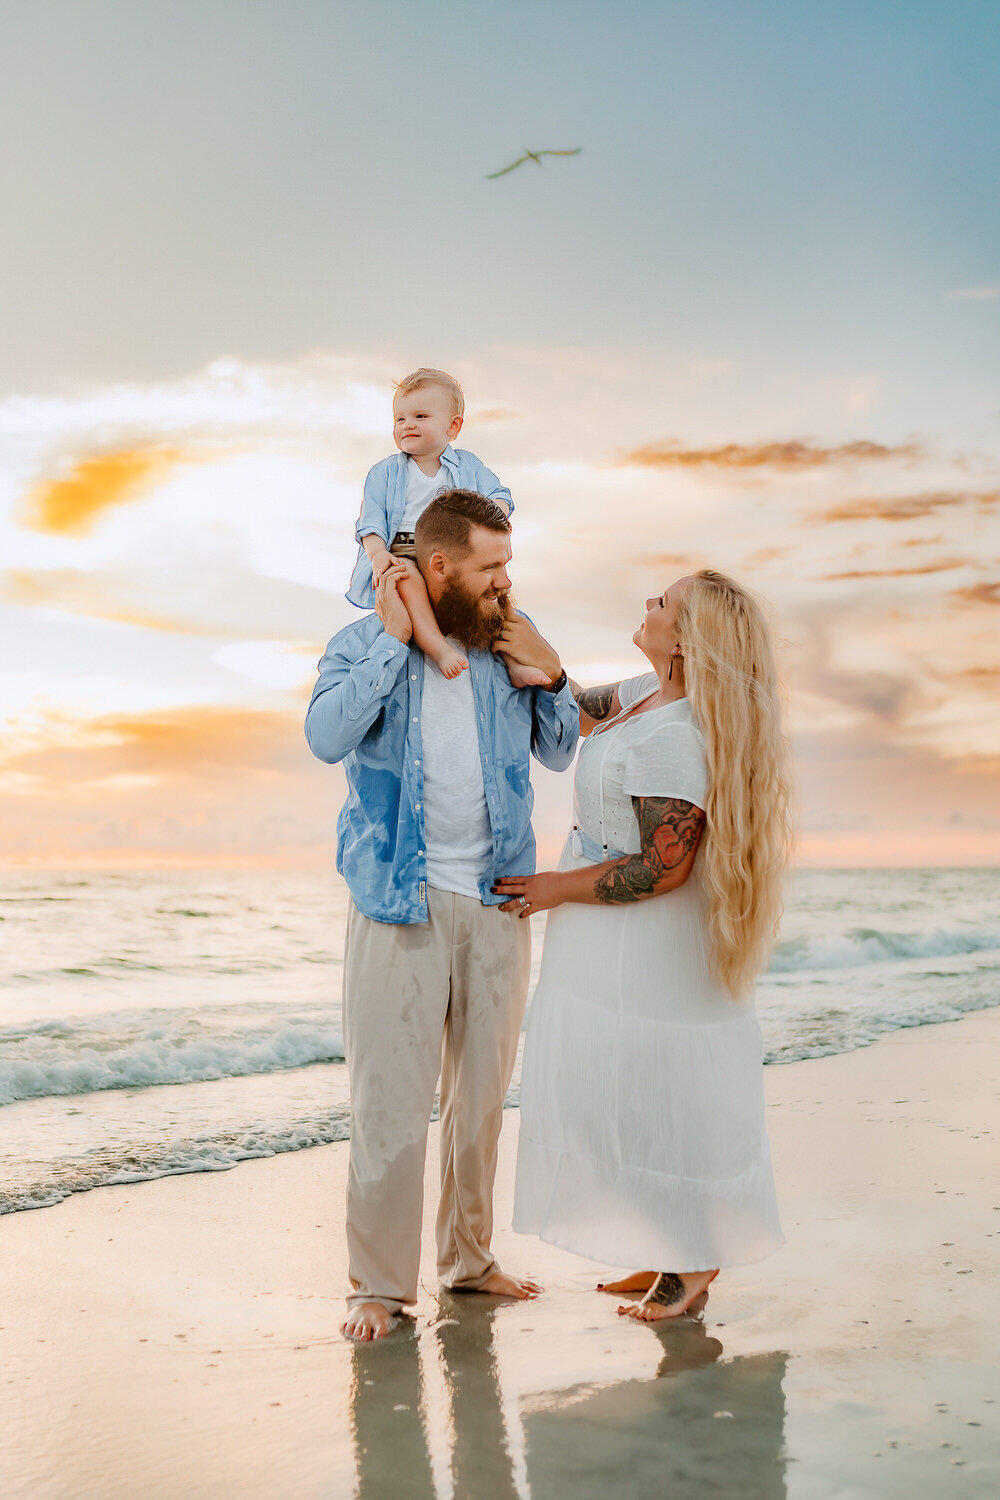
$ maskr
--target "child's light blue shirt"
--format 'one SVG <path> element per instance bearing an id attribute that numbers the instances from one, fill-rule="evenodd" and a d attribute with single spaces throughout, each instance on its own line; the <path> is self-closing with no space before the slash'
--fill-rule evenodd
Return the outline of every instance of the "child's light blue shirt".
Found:
<path id="1" fill-rule="evenodd" d="M 363 609 L 371 609 L 375 603 L 371 562 L 360 543 L 363 536 L 373 534 L 380 536 L 388 547 L 399 528 L 404 513 L 406 498 L 407 455 L 400 452 L 376 464 L 370 471 L 365 481 L 362 507 L 356 529 L 359 553 L 347 595 L 348 601 Z M 473 490 L 498 503 L 509 514 L 514 510 L 511 495 L 495 475 L 470 451 L 453 449 L 449 444 L 441 455 L 440 463 L 447 474 L 450 488 Z"/>

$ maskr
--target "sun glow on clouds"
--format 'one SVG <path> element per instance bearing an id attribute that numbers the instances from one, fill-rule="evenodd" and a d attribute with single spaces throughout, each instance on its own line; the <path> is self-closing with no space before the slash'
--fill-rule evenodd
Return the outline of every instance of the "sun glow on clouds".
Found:
<path id="1" fill-rule="evenodd" d="M 106 508 L 132 500 L 164 477 L 185 456 L 175 449 L 161 447 L 140 451 L 115 452 L 79 460 L 68 475 L 39 483 L 29 494 L 26 501 L 26 523 L 40 531 L 80 536 L 91 530 L 97 516 Z"/>
<path id="2" fill-rule="evenodd" d="M 249 367 L 228 359 L 177 385 L 95 391 L 80 397 L 9 401 L 0 410 L 5 459 L 0 472 L 0 622 L 13 633 L 0 688 L 7 717 L 0 800 L 18 861 L 107 860 L 288 861 L 329 858 L 341 780 L 307 754 L 300 725 L 316 662 L 329 636 L 356 615 L 343 597 L 355 551 L 353 532 L 365 470 L 388 452 L 391 382 L 408 364 L 319 354 L 287 366 Z M 519 600 L 582 681 L 605 681 L 646 669 L 631 639 L 646 598 L 698 565 L 717 566 L 750 583 L 771 602 L 780 636 L 803 787 L 803 851 L 807 858 L 869 863 L 928 859 L 914 833 L 914 807 L 925 805 L 939 860 L 996 858 L 982 815 L 995 794 L 1000 721 L 995 615 L 999 600 L 996 466 L 913 438 L 849 428 L 860 409 L 845 381 L 838 426 L 823 429 L 831 391 L 818 383 L 812 413 L 799 411 L 794 427 L 828 439 L 746 430 L 749 397 L 721 391 L 735 376 L 730 361 L 696 361 L 686 367 L 636 352 L 506 350 L 458 368 L 470 399 L 463 444 L 478 452 L 515 492 L 514 579 Z M 570 778 L 540 774 L 536 821 L 544 857 L 553 858 L 569 809 Z M 686 440 L 663 436 L 665 392 L 673 430 Z"/>

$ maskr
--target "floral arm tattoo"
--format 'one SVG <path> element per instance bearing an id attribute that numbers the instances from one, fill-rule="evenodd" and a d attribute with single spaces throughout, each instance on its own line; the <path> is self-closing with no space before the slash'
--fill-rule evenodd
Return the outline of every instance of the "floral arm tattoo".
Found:
<path id="1" fill-rule="evenodd" d="M 605 904 L 619 904 L 633 902 L 658 893 L 662 882 L 696 850 L 704 827 L 704 812 L 686 801 L 670 798 L 633 797 L 632 802 L 640 829 L 641 852 L 618 861 L 595 881 L 594 893 L 598 901 Z"/>
<path id="2" fill-rule="evenodd" d="M 610 713 L 617 682 L 588 689 L 582 688 L 575 680 L 569 679 L 569 686 L 579 708 L 595 721 L 601 721 L 607 718 Z"/>

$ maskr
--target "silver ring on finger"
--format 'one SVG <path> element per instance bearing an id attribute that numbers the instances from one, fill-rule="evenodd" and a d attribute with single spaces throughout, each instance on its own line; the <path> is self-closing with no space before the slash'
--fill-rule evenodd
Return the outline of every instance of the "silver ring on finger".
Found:
<path id="1" fill-rule="evenodd" d="M 528 904 L 526 897 L 522 895 L 518 897 L 518 903 L 522 908 L 526 908 Z"/>

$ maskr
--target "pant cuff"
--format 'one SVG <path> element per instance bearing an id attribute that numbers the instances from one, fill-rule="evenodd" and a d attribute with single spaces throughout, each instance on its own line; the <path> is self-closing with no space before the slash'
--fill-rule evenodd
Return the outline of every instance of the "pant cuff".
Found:
<path id="1" fill-rule="evenodd" d="M 392 1315 L 396 1315 L 402 1312 L 403 1304 L 400 1300 L 389 1297 L 363 1292 L 357 1292 L 349 1295 L 346 1300 L 348 1309 L 352 1310 L 356 1307 L 365 1303 L 377 1303 L 383 1306 Z"/>
<path id="2" fill-rule="evenodd" d="M 478 1277 L 449 1280 L 442 1278 L 442 1283 L 447 1289 L 458 1292 L 475 1292 L 480 1290 L 484 1282 L 500 1270 L 498 1262 L 494 1259 L 487 1268 Z"/>

